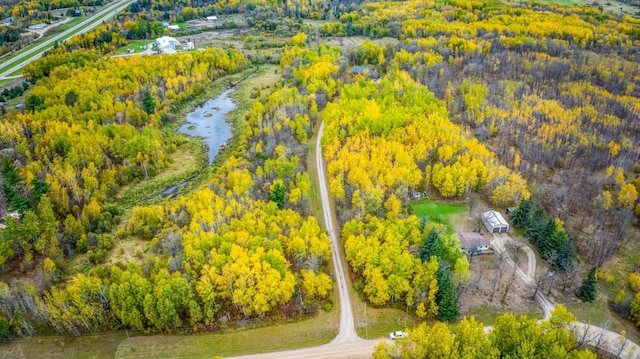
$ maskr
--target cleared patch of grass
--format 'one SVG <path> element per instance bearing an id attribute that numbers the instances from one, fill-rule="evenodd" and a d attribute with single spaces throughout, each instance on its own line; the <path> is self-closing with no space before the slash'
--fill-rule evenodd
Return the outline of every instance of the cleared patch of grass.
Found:
<path id="1" fill-rule="evenodd" d="M 308 19 L 304 19 L 302 23 L 310 25 L 314 28 L 318 28 L 322 27 L 326 22 L 327 24 L 327 20 L 320 20 Z"/>
<path id="2" fill-rule="evenodd" d="M 127 208 L 134 206 L 152 204 L 156 204 L 163 201 L 161 194 L 164 190 L 170 186 L 179 184 L 198 174 L 199 169 L 206 164 L 204 147 L 200 146 L 200 140 L 196 138 L 190 138 L 185 136 L 184 141 L 174 153 L 170 154 L 172 161 L 167 168 L 154 177 L 147 180 L 132 183 L 122 187 L 118 195 L 117 203 Z"/>
<path id="3" fill-rule="evenodd" d="M 134 49 L 133 53 L 139 53 L 147 50 L 140 47 L 146 45 L 151 46 L 152 42 L 147 40 L 143 40 L 145 41 L 136 41 L 128 44 L 127 46 L 123 47 L 117 49 L 116 54 L 123 54 L 128 53 L 129 49 Z"/>
<path id="4" fill-rule="evenodd" d="M 179 336 L 152 336 L 136 337 L 123 341 L 118 349 L 115 358 L 120 359 L 153 358 L 204 358 L 209 359 L 215 356 L 231 356 L 272 352 L 319 345 L 330 342 L 337 334 L 339 314 L 336 308 L 327 313 L 321 310 L 318 315 L 310 319 L 297 322 L 221 334 L 202 334 Z"/>
<path id="5" fill-rule="evenodd" d="M 482 305 L 475 307 L 470 308 L 469 312 L 473 313 L 467 317 L 473 316 L 477 321 L 483 323 L 486 327 L 494 324 L 496 318 L 504 314 L 505 314 L 506 310 L 488 305 L 483 303 Z M 508 312 L 517 316 L 521 315 L 525 315 L 530 318 L 541 319 L 541 314 L 539 310 L 533 308 L 529 308 L 522 311 L 517 311 L 509 310 Z"/>
<path id="6" fill-rule="evenodd" d="M 75 26 L 81 22 L 87 17 L 84 16 L 80 16 L 82 17 L 77 17 L 65 23 L 58 26 L 57 28 L 62 31 L 65 31 Z"/>
<path id="7" fill-rule="evenodd" d="M 418 324 L 415 318 L 402 310 L 393 308 L 377 308 L 367 305 L 365 318 L 364 311 L 356 315 L 356 331 L 361 338 L 368 339 L 387 338 L 390 333 L 397 330 L 403 330 L 407 328 L 412 328 Z M 364 310 L 364 306 L 361 307 Z"/>
<path id="8" fill-rule="evenodd" d="M 418 217 L 426 216 L 428 221 L 429 222 L 433 222 L 445 225 L 449 233 L 453 233 L 454 229 L 451 223 L 451 217 L 457 214 L 468 212 L 468 208 L 465 204 L 455 203 L 449 203 L 434 201 L 418 201 L 420 202 L 415 202 L 410 205 L 413 213 Z"/>
<path id="9" fill-rule="evenodd" d="M 41 337 L 35 338 L 15 339 L 1 345 L 0 348 L 0 358 L 6 358 L 22 359 L 39 358 L 60 359 L 113 359 L 118 346 L 126 337 L 126 332 L 109 332 L 94 336 L 72 337 Z"/>
<path id="10" fill-rule="evenodd" d="M 9 74 L 9 76 L 15 76 L 22 75 L 23 71 L 23 69 L 18 69 L 20 70 L 17 70 Z"/>

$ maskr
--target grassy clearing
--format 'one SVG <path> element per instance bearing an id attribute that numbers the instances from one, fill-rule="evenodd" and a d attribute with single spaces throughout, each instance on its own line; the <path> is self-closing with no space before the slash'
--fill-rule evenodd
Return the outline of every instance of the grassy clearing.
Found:
<path id="1" fill-rule="evenodd" d="M 329 21 L 325 20 L 319 20 L 309 19 L 305 19 L 304 18 L 303 23 L 311 26 L 314 28 L 319 28 L 323 26 L 323 25 Z"/>
<path id="2" fill-rule="evenodd" d="M 486 327 L 494 324 L 496 318 L 504 314 L 505 314 L 506 310 L 491 306 L 486 304 L 482 304 L 482 305 L 475 307 L 470 308 L 469 312 L 474 314 L 471 315 L 475 317 L 476 321 L 483 323 Z M 525 315 L 530 318 L 541 319 L 541 314 L 539 310 L 534 308 L 523 308 L 523 310 L 521 311 L 508 310 L 509 313 L 516 315 Z"/>
<path id="3" fill-rule="evenodd" d="M 31 358 L 66 359 L 113 359 L 118 346 L 126 337 L 125 332 L 110 332 L 94 336 L 72 337 L 46 337 L 22 339 L 15 339 L 9 342 L 0 345 L 0 358 L 26 359 Z"/>
<path id="4" fill-rule="evenodd" d="M 181 137 L 184 141 L 177 149 L 174 153 L 170 154 L 171 162 L 167 168 L 151 179 L 132 183 L 122 187 L 118 194 L 116 203 L 122 207 L 126 211 L 134 206 L 157 204 L 164 200 L 161 194 L 167 187 L 181 183 L 198 174 L 198 171 L 206 165 L 206 150 L 201 146 L 199 138 Z"/>
<path id="5" fill-rule="evenodd" d="M 57 28 L 61 31 L 65 31 L 75 26 L 81 22 L 85 19 L 86 19 L 86 16 L 82 16 L 80 17 L 76 17 L 69 21 L 58 26 Z"/>
<path id="6" fill-rule="evenodd" d="M 146 51 L 146 49 L 141 49 L 141 46 L 147 45 L 151 47 L 152 41 L 146 40 L 142 40 L 144 41 L 137 41 L 129 43 L 127 46 L 123 47 L 117 49 L 116 54 L 123 54 L 128 53 L 130 49 L 133 49 L 133 53 L 138 53 Z"/>
<path id="7" fill-rule="evenodd" d="M 15 76 L 22 75 L 23 71 L 23 68 L 20 69 L 15 71 L 9 74 L 9 76 Z"/>
<path id="8" fill-rule="evenodd" d="M 457 214 L 468 212 L 468 208 L 465 204 L 455 203 L 449 203 L 434 201 L 418 201 L 420 202 L 415 202 L 410 205 L 413 212 L 417 217 L 421 218 L 422 216 L 426 216 L 428 221 L 445 225 L 449 233 L 453 233 L 454 229 L 451 222 L 451 217 Z"/>
<path id="9" fill-rule="evenodd" d="M 415 318 L 400 309 L 388 308 L 376 308 L 368 305 L 366 309 L 367 313 L 365 318 L 364 311 L 364 306 L 362 306 L 363 312 L 356 316 L 356 331 L 361 338 L 368 339 L 387 338 L 390 333 L 397 330 L 401 330 L 415 327 L 418 323 Z"/>
<path id="10" fill-rule="evenodd" d="M 339 316 L 338 310 L 334 309 L 327 313 L 321 310 L 318 315 L 310 319 L 297 322 L 221 334 L 202 334 L 179 336 L 152 336 L 136 337 L 121 342 L 115 357 L 119 359 L 154 358 L 205 358 L 209 359 L 216 355 L 225 356 L 232 356 L 261 353 L 286 350 L 319 345 L 328 343 L 337 335 Z"/>

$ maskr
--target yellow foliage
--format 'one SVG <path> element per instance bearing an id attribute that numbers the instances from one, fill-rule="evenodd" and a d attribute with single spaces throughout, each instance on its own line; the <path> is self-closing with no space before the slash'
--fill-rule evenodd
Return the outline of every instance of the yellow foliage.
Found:
<path id="1" fill-rule="evenodd" d="M 640 291 L 640 273 L 634 272 L 629 274 L 628 281 L 630 287 L 632 291 L 636 292 L 636 293 Z"/>

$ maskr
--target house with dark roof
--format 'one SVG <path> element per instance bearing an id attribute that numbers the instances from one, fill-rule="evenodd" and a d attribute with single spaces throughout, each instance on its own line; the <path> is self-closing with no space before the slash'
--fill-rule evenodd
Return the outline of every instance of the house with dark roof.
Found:
<path id="1" fill-rule="evenodd" d="M 490 239 L 486 236 L 485 236 L 480 232 L 457 232 L 458 237 L 460 241 L 462 250 L 468 255 L 488 253 L 493 253 L 490 244 Z"/>

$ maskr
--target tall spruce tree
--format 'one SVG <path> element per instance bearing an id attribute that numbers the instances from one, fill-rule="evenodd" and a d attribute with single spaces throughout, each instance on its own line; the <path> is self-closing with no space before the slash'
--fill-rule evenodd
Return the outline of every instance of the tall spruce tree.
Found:
<path id="1" fill-rule="evenodd" d="M 537 207 L 531 214 L 527 221 L 525 225 L 525 234 L 534 245 L 539 248 L 540 240 L 544 234 L 548 221 L 543 209 L 541 207 Z"/>
<path id="2" fill-rule="evenodd" d="M 437 316 L 438 320 L 445 322 L 452 322 L 457 319 L 459 313 L 457 306 L 457 295 L 448 269 L 441 268 L 436 272 L 436 277 L 438 284 L 438 290 L 436 294 L 436 303 L 438 306 L 438 311 Z"/>
<path id="3" fill-rule="evenodd" d="M 429 233 L 425 239 L 424 243 L 420 251 L 420 257 L 423 263 L 429 261 L 432 256 L 436 256 L 436 257 L 440 258 L 442 254 L 442 248 L 439 234 L 434 227 Z"/>
<path id="4" fill-rule="evenodd" d="M 527 223 L 531 210 L 533 206 L 531 199 L 523 199 L 520 203 L 516 210 L 510 213 L 509 218 L 515 226 L 523 228 Z"/>
<path id="5" fill-rule="evenodd" d="M 585 302 L 593 302 L 596 297 L 596 287 L 597 283 L 596 274 L 596 267 L 593 267 L 590 271 L 587 277 L 583 282 L 581 286 L 576 294 L 576 296 Z"/>

